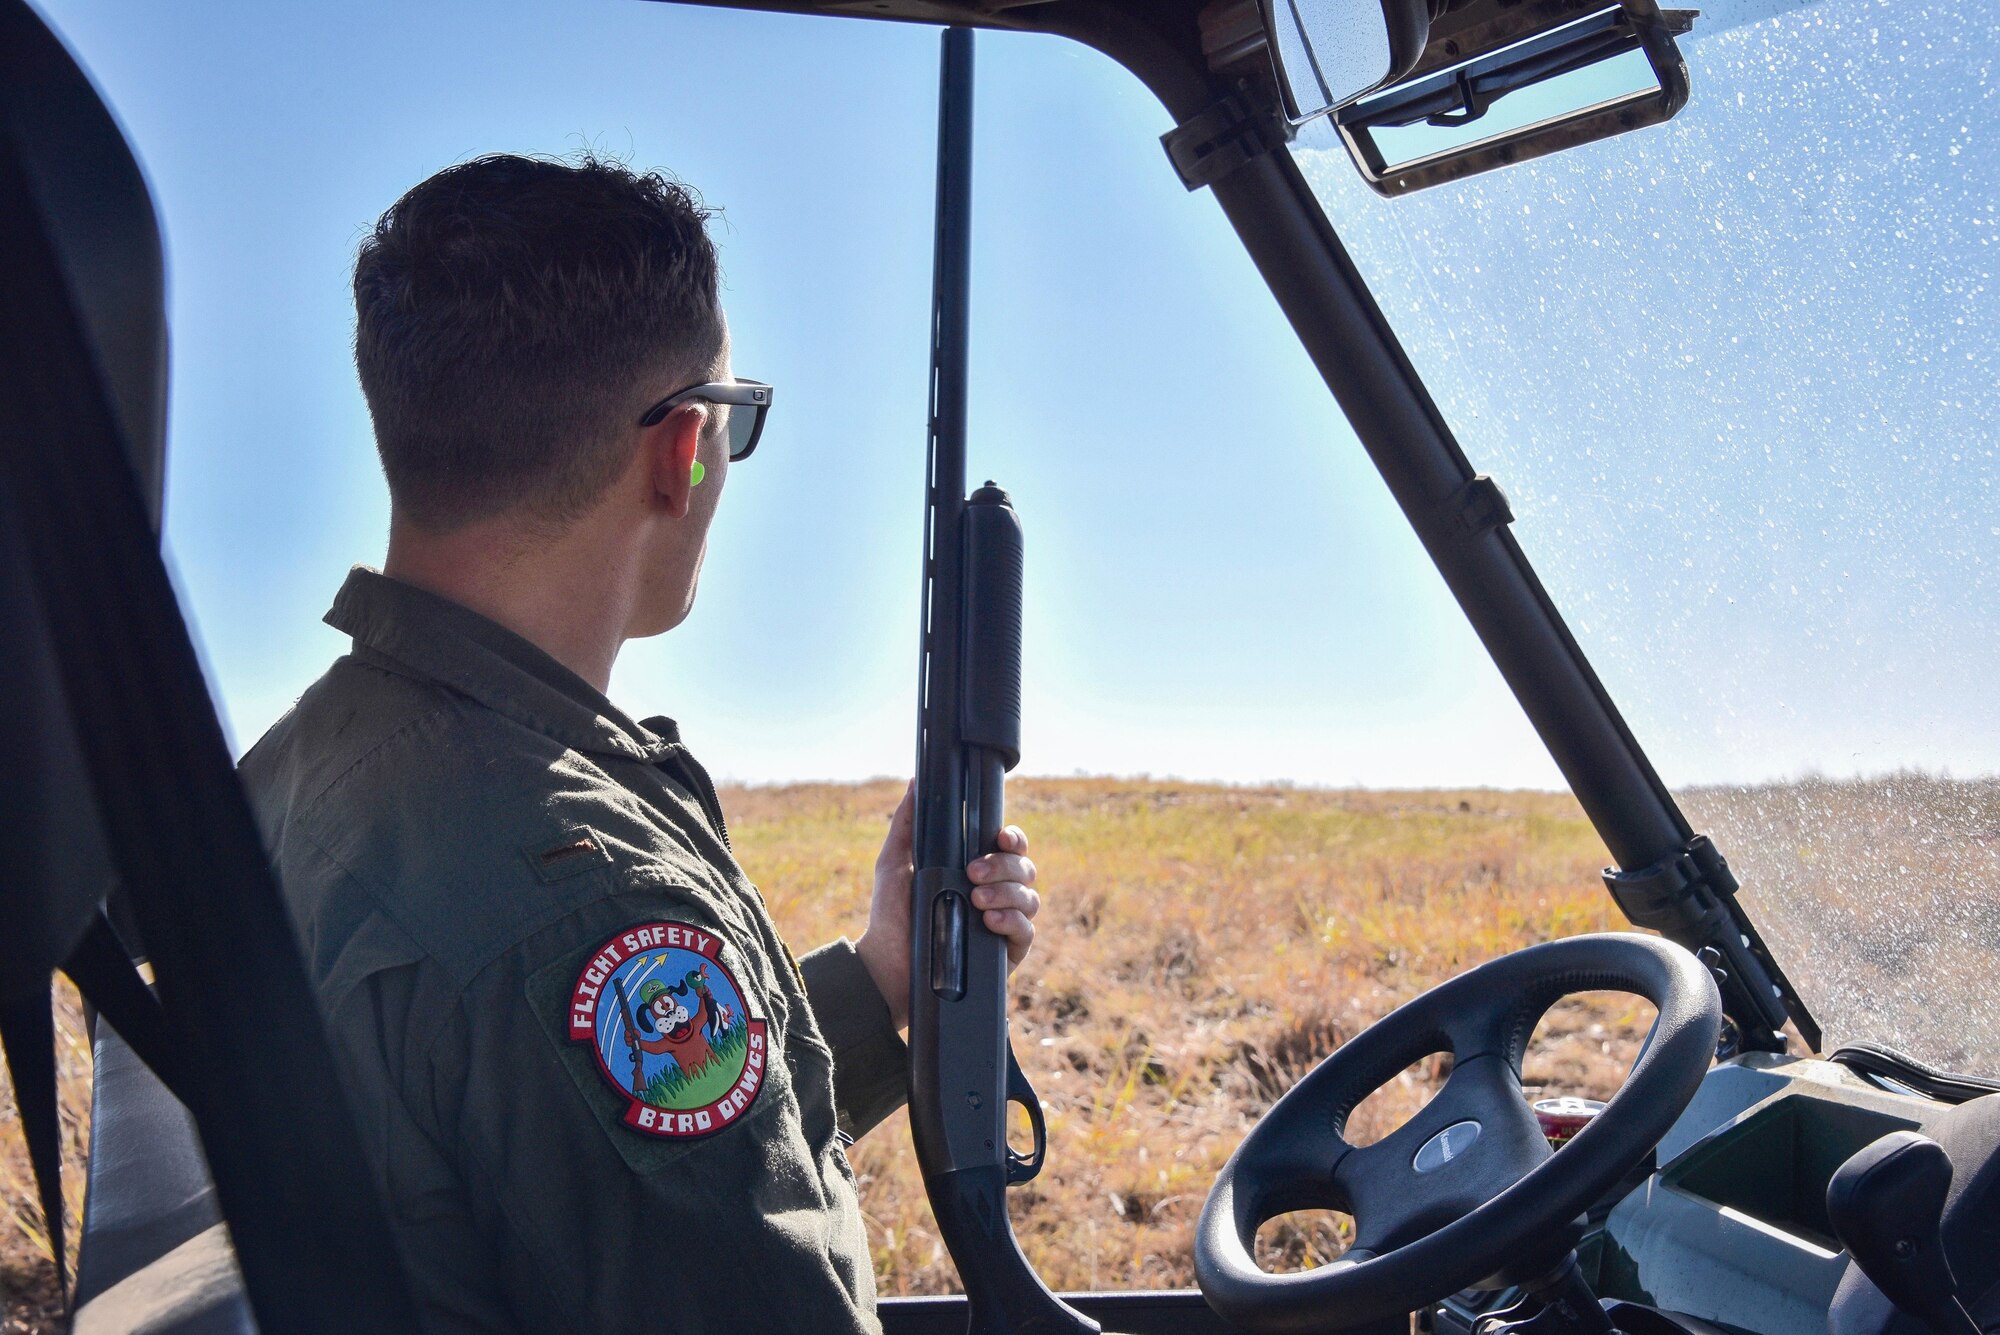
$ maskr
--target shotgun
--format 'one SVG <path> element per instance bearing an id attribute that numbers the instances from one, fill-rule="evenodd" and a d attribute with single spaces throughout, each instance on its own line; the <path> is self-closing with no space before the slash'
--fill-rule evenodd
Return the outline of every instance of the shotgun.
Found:
<path id="1" fill-rule="evenodd" d="M 624 988 L 622 978 L 613 977 L 614 990 L 625 1022 L 633 1065 L 633 1098 L 644 1100 L 645 1094 L 645 1083 L 643 1079 L 644 1057 L 637 1043 L 640 1034 L 635 1015 Z"/>
<path id="2" fill-rule="evenodd" d="M 1099 1329 L 1050 1292 L 1022 1253 L 1007 1214 L 1006 1188 L 1038 1173 L 1046 1151 L 1046 1131 L 1038 1099 L 1014 1057 L 1007 1032 L 1006 947 L 971 903 L 967 863 L 995 849 L 1003 821 L 1004 774 L 1019 761 L 1023 539 L 1020 523 L 1007 494 L 992 482 L 965 496 L 973 44 L 971 30 L 952 28 L 943 36 L 932 336 L 932 369 L 923 571 L 912 921 L 910 1108 L 913 1137 L 934 1217 L 963 1282 L 969 1307 L 969 1335 L 1085 1335 Z M 1008 1103 L 1021 1104 L 1032 1127 L 1033 1149 L 1024 1155 L 1007 1144 Z"/>

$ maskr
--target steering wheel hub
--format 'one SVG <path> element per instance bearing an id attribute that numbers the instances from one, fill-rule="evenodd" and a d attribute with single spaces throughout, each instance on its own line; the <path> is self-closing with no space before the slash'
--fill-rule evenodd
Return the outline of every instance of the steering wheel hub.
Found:
<path id="1" fill-rule="evenodd" d="M 1420 1146 L 1412 1162 L 1412 1167 L 1416 1173 L 1428 1173 L 1442 1168 L 1471 1149 L 1478 1139 L 1483 1125 L 1473 1118 L 1448 1125 Z"/>

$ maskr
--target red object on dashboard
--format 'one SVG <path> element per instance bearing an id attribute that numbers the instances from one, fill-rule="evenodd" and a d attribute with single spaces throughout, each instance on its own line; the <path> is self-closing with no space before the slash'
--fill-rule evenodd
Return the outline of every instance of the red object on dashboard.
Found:
<path id="1" fill-rule="evenodd" d="M 1606 1106 L 1603 1102 L 1570 1096 L 1535 1101 L 1532 1108 L 1552 1150 L 1559 1149 L 1566 1143 Z"/>

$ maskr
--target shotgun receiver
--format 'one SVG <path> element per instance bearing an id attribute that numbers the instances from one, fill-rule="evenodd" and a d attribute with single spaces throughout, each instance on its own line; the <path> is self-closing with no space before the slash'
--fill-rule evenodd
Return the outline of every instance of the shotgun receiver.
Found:
<path id="1" fill-rule="evenodd" d="M 1034 1177 L 1044 1158 L 1047 1137 L 1039 1102 L 1014 1057 L 1007 1033 L 1006 947 L 971 903 L 966 864 L 995 849 L 1003 821 L 1003 776 L 1019 759 L 1023 540 L 1019 521 L 1005 492 L 991 483 L 965 496 L 973 33 L 956 27 L 944 33 L 940 95 L 939 152 L 915 811 L 910 1028 L 910 1111 L 913 1137 L 934 1216 L 967 1291 L 970 1335 L 1087 1335 L 1099 1327 L 1062 1303 L 1035 1274 L 1013 1234 L 1005 1200 L 1007 1185 Z M 1006 1142 L 1008 1103 L 1024 1107 L 1034 1132 L 1032 1153 L 1019 1154 Z"/>

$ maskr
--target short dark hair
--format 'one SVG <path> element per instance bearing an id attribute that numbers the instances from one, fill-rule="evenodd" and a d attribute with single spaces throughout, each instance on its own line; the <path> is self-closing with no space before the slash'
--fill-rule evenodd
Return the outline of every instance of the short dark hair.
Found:
<path id="1" fill-rule="evenodd" d="M 520 506 L 546 521 L 567 522 L 597 500 L 626 463 L 631 432 L 648 403 L 677 387 L 670 378 L 702 379 L 723 345 L 718 260 L 704 225 L 713 212 L 684 184 L 586 154 L 567 160 L 495 154 L 447 168 L 412 188 L 385 213 L 360 248 L 355 267 L 356 362 L 395 510 L 420 527 L 440 532 Z"/>

